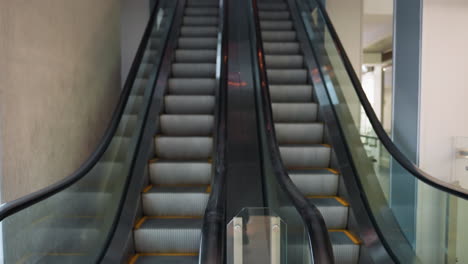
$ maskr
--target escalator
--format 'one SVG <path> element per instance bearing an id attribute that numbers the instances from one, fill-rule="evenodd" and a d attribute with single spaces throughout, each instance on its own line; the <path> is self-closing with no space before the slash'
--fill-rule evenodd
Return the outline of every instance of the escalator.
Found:
<path id="1" fill-rule="evenodd" d="M 253 0 L 252 4 L 256 35 L 257 47 L 252 54 L 258 58 L 259 80 L 257 85 L 259 90 L 258 102 L 269 147 L 263 154 L 279 162 L 276 173 L 278 178 L 285 177 L 284 183 L 291 182 L 296 188 L 285 188 L 291 198 L 299 194 L 307 198 L 310 207 L 318 209 L 323 217 L 333 249 L 333 260 L 326 257 L 317 263 L 462 263 L 468 261 L 462 249 L 468 242 L 465 238 L 468 207 L 468 191 L 457 186 L 449 184 L 427 174 L 406 158 L 386 133 L 369 102 L 322 1 L 314 0 Z M 378 155 L 368 152 L 361 138 L 360 128 L 363 123 L 371 124 L 370 132 L 376 139 L 374 148 Z M 415 183 L 416 188 L 410 194 L 397 191 L 406 187 L 397 185 L 389 186 L 392 177 L 404 178 Z M 403 199 L 409 196 L 417 197 L 413 205 Z M 326 252 L 325 248 L 313 252 L 312 256 Z M 296 202 L 295 207 L 304 215 L 304 211 Z M 325 235 L 315 232 L 316 236 L 326 239 Z"/>
<path id="2" fill-rule="evenodd" d="M 149 161 L 149 184 L 141 193 L 142 218 L 137 221 L 134 232 L 135 254 L 129 263 L 198 263 L 201 232 L 204 214 L 210 193 L 213 168 L 212 164 L 215 124 L 217 85 L 216 79 L 219 15 L 219 2 L 215 0 L 188 0 L 184 9 L 184 14 L 167 88 L 164 98 L 164 106 L 159 118 L 159 132 L 154 139 L 155 157 Z"/>
<path id="3" fill-rule="evenodd" d="M 224 185 L 225 97 L 225 63 L 223 59 L 224 21 L 223 0 L 158 0 L 155 4 L 110 124 L 96 150 L 77 171 L 60 181 L 37 192 L 3 205 L 0 209 L 0 216 L 3 240 L 3 263 L 195 263 L 208 258 L 215 264 L 220 260 L 223 242 L 213 246 L 212 241 L 222 241 L 223 229 L 214 227 L 224 224 Z"/>
<path id="4" fill-rule="evenodd" d="M 288 175 L 303 195 L 321 211 L 329 231 L 336 263 L 358 263 L 359 249 L 359 239 L 347 229 L 349 203 L 339 195 L 339 173 L 332 163 L 332 148 L 325 137 L 324 125 L 319 116 L 317 103 L 313 97 L 313 85 L 309 82 L 300 43 L 297 39 L 297 34 L 290 13 L 288 2 L 279 0 L 265 0 L 258 3 L 261 33 L 265 59 L 265 68 L 267 73 L 272 106 L 273 117 L 277 140 L 284 166 L 288 169 Z"/>

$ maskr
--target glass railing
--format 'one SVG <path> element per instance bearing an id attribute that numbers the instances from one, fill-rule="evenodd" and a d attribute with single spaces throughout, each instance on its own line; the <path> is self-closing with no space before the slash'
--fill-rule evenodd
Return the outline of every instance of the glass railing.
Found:
<path id="1" fill-rule="evenodd" d="M 268 209 L 247 210 L 241 214 L 238 220 L 246 219 L 249 214 L 263 219 L 267 218 L 265 229 L 270 230 L 270 219 L 281 219 L 281 242 L 276 251 L 272 245 L 270 249 L 270 262 L 275 252 L 279 254 L 281 263 L 333 263 L 333 252 L 323 217 L 316 207 L 308 202 L 288 176 L 287 171 L 282 162 L 275 134 L 268 83 L 268 79 L 266 75 L 265 60 L 263 51 L 257 5 L 257 0 L 252 0 L 249 12 L 250 33 L 252 46 L 252 56 L 257 108 L 260 145 L 262 153 L 262 164 L 264 200 Z M 248 225 L 248 221 L 243 222 Z"/>
<path id="2" fill-rule="evenodd" d="M 116 220 L 119 214 L 121 203 L 132 169 L 150 104 L 166 41 L 172 22 L 177 1 L 160 0 L 153 11 L 140 46 L 109 128 L 100 145 L 85 164 L 76 172 L 63 180 L 42 190 L 2 206 L 0 210 L 2 231 L 4 263 L 97 263 L 103 255 L 110 240 Z"/>
<path id="3" fill-rule="evenodd" d="M 383 129 L 365 96 L 363 90 L 340 41 L 322 4 L 314 0 L 295 0 L 300 12 L 317 65 L 311 72 L 316 89 L 323 89 L 328 98 L 318 103 L 330 106 L 345 144 L 364 197 L 367 201 L 373 221 L 379 231 L 379 235 L 390 255 L 399 263 L 468 263 L 468 254 L 465 249 L 468 245 L 468 210 L 467 191 L 447 184 L 423 172 L 407 159 L 395 146 Z M 368 137 L 364 138 L 359 133 L 362 122 L 372 124 Z M 374 151 L 365 151 L 370 139 Z M 365 115 L 361 115 L 363 108 Z"/>

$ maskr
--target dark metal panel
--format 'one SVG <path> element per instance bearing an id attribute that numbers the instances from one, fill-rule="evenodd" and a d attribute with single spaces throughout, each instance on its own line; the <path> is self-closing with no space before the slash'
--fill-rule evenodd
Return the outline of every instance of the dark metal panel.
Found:
<path id="1" fill-rule="evenodd" d="M 252 66 L 248 26 L 248 1 L 228 1 L 228 7 L 230 14 L 228 20 L 229 27 L 228 32 L 228 54 L 229 58 L 228 67 L 228 87 L 227 96 L 228 100 L 227 135 L 227 190 L 227 221 L 229 221 L 244 207 L 264 207 L 260 151 L 259 147 L 254 85 L 252 71 Z"/>
<path id="2" fill-rule="evenodd" d="M 394 40 L 393 63 L 394 67 L 393 104 L 393 117 L 392 130 L 393 142 L 409 160 L 416 164 L 418 163 L 419 132 L 420 86 L 420 76 L 421 38 L 422 0 L 395 0 L 394 13 Z M 416 234 L 416 219 L 417 179 L 413 177 L 408 177 L 406 170 L 394 162 L 391 167 L 391 184 L 390 199 L 392 208 L 399 223 L 404 229 L 408 239 L 414 246 Z"/>

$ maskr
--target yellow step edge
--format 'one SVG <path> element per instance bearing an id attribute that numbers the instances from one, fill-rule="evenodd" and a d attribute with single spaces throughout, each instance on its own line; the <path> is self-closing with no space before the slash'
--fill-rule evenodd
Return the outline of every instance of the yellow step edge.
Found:
<path id="1" fill-rule="evenodd" d="M 134 227 L 134 229 L 139 229 L 143 224 L 146 220 L 151 219 L 201 219 L 204 217 L 200 215 L 198 216 L 184 216 L 172 215 L 168 215 L 166 216 L 144 216 L 137 221 Z"/>
<path id="2" fill-rule="evenodd" d="M 210 158 L 208 159 L 178 159 L 172 160 L 174 159 L 170 159 L 167 161 L 184 162 L 192 161 L 197 162 L 206 162 L 210 164 L 212 164 L 212 159 Z M 157 162 L 161 160 L 162 159 L 157 158 L 153 158 L 148 161 L 148 164 L 156 163 Z"/>
<path id="3" fill-rule="evenodd" d="M 361 244 L 361 243 L 360 239 L 349 231 L 350 230 L 344 229 L 330 229 L 327 231 L 332 232 L 343 232 L 353 243 L 357 245 Z"/>
<path id="4" fill-rule="evenodd" d="M 340 173 L 336 170 L 331 168 L 312 167 L 287 167 L 288 170 L 326 170 L 334 174 L 338 174 Z"/>
<path id="5" fill-rule="evenodd" d="M 146 256 L 199 256 L 199 254 L 198 252 L 195 252 L 191 253 L 138 253 L 132 256 L 128 263 L 131 264 L 135 264 L 139 257 Z"/>
<path id="6" fill-rule="evenodd" d="M 347 207 L 349 207 L 349 203 L 342 198 L 337 196 L 329 196 L 323 195 L 319 196 L 313 195 L 309 195 L 305 197 L 308 198 L 326 199 L 332 198 L 334 199 L 344 206 Z"/>
<path id="7" fill-rule="evenodd" d="M 149 184 L 151 185 L 149 185 L 143 189 L 142 193 L 144 193 L 148 192 L 152 187 L 153 189 L 153 185 Z"/>

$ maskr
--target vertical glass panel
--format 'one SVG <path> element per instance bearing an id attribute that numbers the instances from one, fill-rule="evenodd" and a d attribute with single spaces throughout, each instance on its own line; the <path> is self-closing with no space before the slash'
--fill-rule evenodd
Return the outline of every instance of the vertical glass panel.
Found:
<path id="1" fill-rule="evenodd" d="M 254 264 L 258 263 L 281 264 L 287 263 L 287 247 L 288 243 L 287 238 L 287 225 L 282 219 L 268 208 L 244 208 L 241 212 L 232 219 L 227 226 L 227 264 Z"/>

